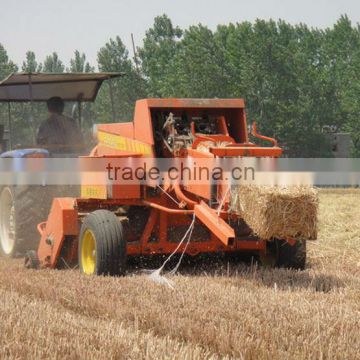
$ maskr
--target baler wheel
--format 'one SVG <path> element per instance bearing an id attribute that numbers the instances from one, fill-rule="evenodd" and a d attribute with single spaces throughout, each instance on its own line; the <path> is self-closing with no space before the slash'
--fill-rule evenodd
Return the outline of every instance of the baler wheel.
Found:
<path id="1" fill-rule="evenodd" d="M 267 255 L 260 255 L 260 261 L 264 266 L 284 268 L 299 270 L 304 270 L 306 265 L 306 241 L 298 240 L 294 245 L 290 245 L 287 241 L 275 239 L 267 244 Z"/>
<path id="2" fill-rule="evenodd" d="M 81 228 L 79 242 L 78 254 L 80 270 L 87 275 L 124 275 L 126 268 L 126 241 L 124 235 L 122 224 L 112 212 L 107 210 L 96 210 L 85 217 Z"/>
<path id="3" fill-rule="evenodd" d="M 277 240 L 278 244 L 278 253 L 277 266 L 280 267 L 298 270 L 304 270 L 306 265 L 306 241 L 298 240 L 294 245 L 290 245 L 287 241 L 281 240 Z"/>

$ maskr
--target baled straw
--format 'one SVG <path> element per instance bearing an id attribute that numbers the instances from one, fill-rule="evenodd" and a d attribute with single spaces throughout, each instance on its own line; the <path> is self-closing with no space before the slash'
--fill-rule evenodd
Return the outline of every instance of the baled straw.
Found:
<path id="1" fill-rule="evenodd" d="M 291 237 L 306 240 L 316 239 L 317 233 L 318 191 L 310 186 L 301 186 L 279 187 L 248 185 L 241 185 L 232 188 L 230 211 L 234 212 L 241 216 L 256 235 L 263 239 L 269 240 L 274 238 L 283 239 Z"/>

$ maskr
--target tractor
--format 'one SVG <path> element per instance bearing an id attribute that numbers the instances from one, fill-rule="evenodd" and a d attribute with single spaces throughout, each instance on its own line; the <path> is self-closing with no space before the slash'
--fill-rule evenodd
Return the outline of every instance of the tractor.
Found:
<path id="1" fill-rule="evenodd" d="M 77 111 L 79 124 L 81 128 L 81 116 L 82 102 L 94 102 L 103 81 L 109 82 L 111 92 L 111 79 L 122 76 L 122 73 L 98 73 L 94 74 L 72 73 L 57 74 L 49 73 L 13 73 L 0 82 L 0 102 L 7 104 L 8 119 L 0 127 L 0 159 L 4 159 L 63 157 L 72 157 L 80 155 L 84 149 L 79 149 L 78 154 L 58 154 L 53 150 L 34 148 L 33 143 L 30 147 L 25 144 L 14 144 L 12 103 L 29 103 L 32 111 L 34 103 L 43 102 L 54 96 L 58 96 L 74 105 L 73 109 Z M 9 184 L 0 184 L 0 255 L 9 257 L 23 256 L 27 251 L 37 249 L 39 242 L 39 235 L 36 226 L 47 217 L 53 198 L 63 196 L 77 196 L 79 192 L 78 186 L 44 186 L 47 184 L 35 185 Z M 29 130 L 34 127 L 34 117 L 33 110 L 29 120 Z"/>

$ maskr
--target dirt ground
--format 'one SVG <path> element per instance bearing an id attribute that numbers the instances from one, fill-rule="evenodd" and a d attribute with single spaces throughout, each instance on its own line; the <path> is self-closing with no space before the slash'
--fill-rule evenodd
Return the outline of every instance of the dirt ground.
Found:
<path id="1" fill-rule="evenodd" d="M 204 260 L 199 264 L 193 263 L 180 270 L 180 275 L 174 276 L 175 290 L 150 281 L 146 276 L 135 271 L 125 278 L 91 278 L 80 275 L 77 270 L 47 271 L 24 270 L 21 260 L 0 260 L 0 358 L 6 358 L 135 359 L 214 359 L 223 358 L 258 359 L 360 359 L 360 191 L 323 191 L 320 196 L 320 228 L 319 241 L 308 244 L 308 266 L 307 271 L 271 270 L 252 265 L 232 263 L 219 259 L 208 264 Z"/>

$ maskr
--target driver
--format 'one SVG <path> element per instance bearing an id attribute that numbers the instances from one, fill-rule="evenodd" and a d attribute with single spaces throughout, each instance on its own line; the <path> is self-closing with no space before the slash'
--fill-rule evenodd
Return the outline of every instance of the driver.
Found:
<path id="1" fill-rule="evenodd" d="M 44 147 L 51 152 L 60 153 L 79 153 L 83 145 L 83 140 L 81 132 L 75 120 L 67 116 L 63 115 L 64 107 L 64 101 L 59 97 L 51 97 L 47 102 L 47 106 L 49 114 L 48 119 L 42 122 L 38 130 L 36 141 L 38 146 Z"/>

